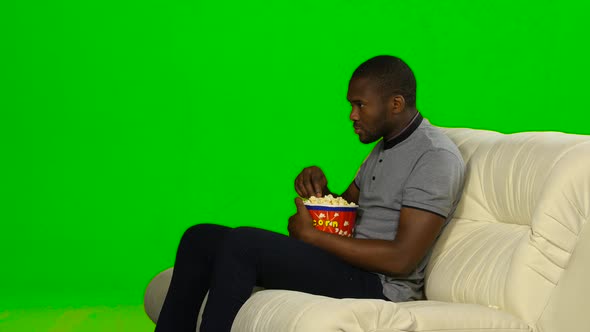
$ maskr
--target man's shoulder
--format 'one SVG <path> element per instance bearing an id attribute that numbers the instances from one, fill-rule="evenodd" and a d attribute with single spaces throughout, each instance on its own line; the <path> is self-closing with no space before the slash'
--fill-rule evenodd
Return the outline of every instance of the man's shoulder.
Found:
<path id="1" fill-rule="evenodd" d="M 458 159 L 462 160 L 461 154 L 456 144 L 439 128 L 431 124 L 428 120 L 424 119 L 422 123 L 416 132 L 415 143 L 420 146 L 424 153 L 440 151 L 445 151 L 455 155 Z"/>

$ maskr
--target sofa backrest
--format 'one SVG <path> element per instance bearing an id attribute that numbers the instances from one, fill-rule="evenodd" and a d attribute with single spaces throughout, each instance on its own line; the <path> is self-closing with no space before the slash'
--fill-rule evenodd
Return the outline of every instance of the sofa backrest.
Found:
<path id="1" fill-rule="evenodd" d="M 530 326 L 539 331 L 566 331 L 565 326 L 590 326 L 590 315 L 586 312 L 590 307 L 590 231 L 586 226 L 590 217 L 590 136 L 548 132 L 528 132 L 507 135 L 491 131 L 457 128 L 440 128 L 458 145 L 466 164 L 466 180 L 462 199 L 451 222 L 437 242 L 426 272 L 426 297 L 431 300 L 480 304 L 507 311 L 525 320 Z"/>

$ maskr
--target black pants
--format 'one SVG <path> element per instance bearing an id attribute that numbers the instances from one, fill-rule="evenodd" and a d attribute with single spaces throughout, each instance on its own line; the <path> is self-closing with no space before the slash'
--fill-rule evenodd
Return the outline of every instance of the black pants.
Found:
<path id="1" fill-rule="evenodd" d="M 208 290 L 209 296 L 202 319 L 200 332 L 215 331 L 230 331 L 232 323 L 240 308 L 249 297 L 255 285 L 270 289 L 281 289 L 294 290 L 337 298 L 369 298 L 386 299 L 382 292 L 382 285 L 377 275 L 351 266 L 329 253 L 296 239 L 280 234 L 256 228 L 242 227 L 234 229 L 217 225 L 201 224 L 190 227 L 183 235 L 178 248 L 172 279 L 156 327 L 156 332 L 172 331 L 177 332 L 194 332 L 196 328 L 197 313 Z"/>

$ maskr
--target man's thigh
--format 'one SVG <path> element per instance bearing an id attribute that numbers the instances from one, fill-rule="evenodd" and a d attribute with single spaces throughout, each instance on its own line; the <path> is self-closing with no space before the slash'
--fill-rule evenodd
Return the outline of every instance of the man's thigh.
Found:
<path id="1" fill-rule="evenodd" d="M 240 227 L 229 232 L 227 241 L 231 241 L 236 250 L 240 250 L 241 255 L 255 264 L 256 268 L 256 285 L 269 289 L 286 289 L 339 298 L 375 298 L 384 299 L 381 281 L 377 275 L 352 266 L 330 253 L 299 240 L 285 235 L 256 228 Z"/>

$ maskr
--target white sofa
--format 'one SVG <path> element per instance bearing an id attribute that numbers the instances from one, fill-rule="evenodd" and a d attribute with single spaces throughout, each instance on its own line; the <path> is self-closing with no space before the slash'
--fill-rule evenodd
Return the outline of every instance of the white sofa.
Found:
<path id="1" fill-rule="evenodd" d="M 336 299 L 285 290 L 264 290 L 254 293 L 239 312 L 232 328 L 233 332 L 259 332 L 370 331 L 488 332 L 527 331 L 550 332 L 590 332 L 590 230 L 587 226 L 590 216 L 590 136 L 576 135 L 551 132 L 529 132 L 506 135 L 490 131 L 456 128 L 442 128 L 459 147 L 467 166 L 464 194 L 454 218 L 436 244 L 426 275 L 426 293 L 428 300 L 412 302 L 396 303 L 379 300 Z M 145 309 L 151 320 L 156 321 L 173 271 L 168 269 L 155 277 L 148 286 L 145 295 Z"/>

